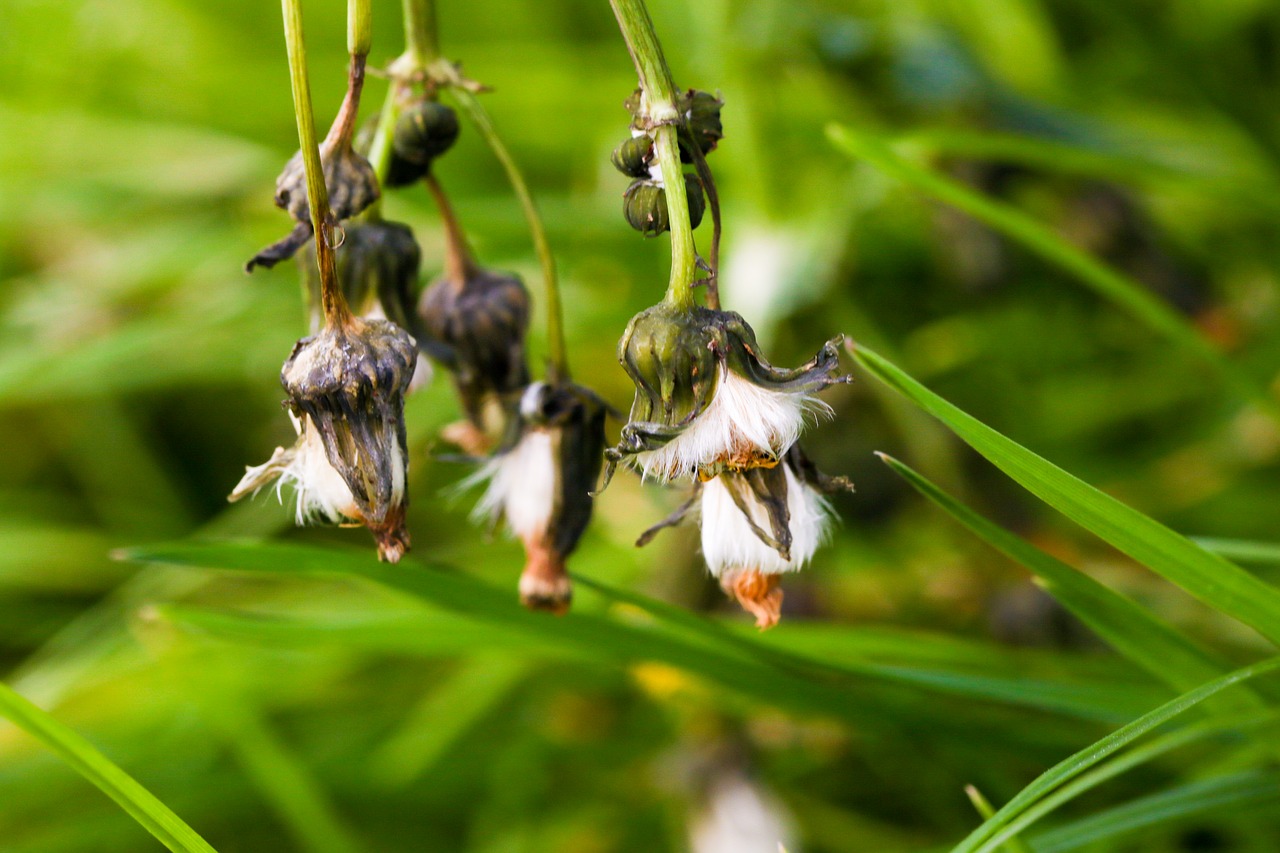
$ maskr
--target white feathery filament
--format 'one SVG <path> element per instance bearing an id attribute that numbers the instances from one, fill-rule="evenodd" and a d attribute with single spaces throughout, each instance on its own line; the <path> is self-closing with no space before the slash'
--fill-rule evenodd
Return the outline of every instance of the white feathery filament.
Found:
<path id="1" fill-rule="evenodd" d="M 555 498 L 557 477 L 555 461 L 555 445 L 551 431 L 543 429 L 528 429 L 512 449 L 490 460 L 474 477 L 475 481 L 488 480 L 489 484 L 473 513 L 473 518 L 505 518 L 508 527 L 524 541 L 540 538 L 549 526 Z"/>

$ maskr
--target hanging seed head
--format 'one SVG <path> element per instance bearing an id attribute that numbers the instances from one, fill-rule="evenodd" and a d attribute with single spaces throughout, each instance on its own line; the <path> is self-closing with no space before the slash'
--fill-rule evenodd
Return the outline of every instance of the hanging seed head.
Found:
<path id="1" fill-rule="evenodd" d="M 350 490 L 360 521 L 374 533 L 381 558 L 396 563 L 410 544 L 405 524 L 407 457 L 403 414 L 404 398 L 413 374 L 417 355 L 414 340 L 402 329 L 389 321 L 355 319 L 346 326 L 330 327 L 298 342 L 282 370 L 281 381 L 290 398 L 285 402 L 295 416 L 317 429 L 328 461 Z"/>
<path id="2" fill-rule="evenodd" d="M 646 133 L 638 136 L 631 137 L 619 144 L 611 154 L 611 161 L 617 170 L 626 175 L 635 178 L 649 177 L 650 167 L 653 157 L 653 141 Z"/>
<path id="3" fill-rule="evenodd" d="M 632 183 L 624 194 L 624 214 L 630 226 L 647 237 L 655 237 L 669 229 L 669 215 L 665 190 L 656 180 L 642 179 Z M 694 175 L 685 174 L 685 181 L 691 227 L 698 228 L 705 212 L 705 201 L 701 181 Z"/>
<path id="4" fill-rule="evenodd" d="M 721 110 L 724 102 L 715 95 L 705 91 L 689 89 L 685 94 L 679 105 L 690 134 L 704 154 L 711 152 L 723 137 L 723 128 L 721 120 Z"/>
<path id="5" fill-rule="evenodd" d="M 407 225 L 387 221 L 350 223 L 346 228 L 344 241 L 335 251 L 338 277 L 351 310 L 359 316 L 367 317 L 380 315 L 404 329 L 411 328 L 421 256 L 412 231 Z M 304 250 L 301 260 L 308 281 L 313 331 L 318 331 L 323 324 L 321 309 L 319 272 L 313 243 Z"/>
<path id="6" fill-rule="evenodd" d="M 798 437 L 810 412 L 826 408 L 813 395 L 828 385 L 849 380 L 838 374 L 838 339 L 827 343 L 813 360 L 791 371 L 774 367 L 761 357 L 754 332 L 740 315 L 698 307 L 683 309 L 663 303 L 634 317 L 619 344 L 619 360 L 637 388 L 628 423 L 623 429 L 619 444 L 606 453 L 611 464 L 629 458 L 644 475 L 666 480 L 694 477 L 705 480 L 722 472 L 774 466 Z"/>
<path id="7" fill-rule="evenodd" d="M 414 163 L 401 156 L 393 148 L 389 158 L 387 174 L 383 185 L 388 188 L 396 189 L 412 185 L 423 178 L 427 174 L 428 168 L 427 163 Z"/>
<path id="8" fill-rule="evenodd" d="M 501 440 L 505 434 L 513 398 L 529 381 L 525 352 L 525 341 L 530 315 L 529 294 L 518 277 L 485 270 L 477 270 L 463 280 L 442 279 L 431 285 L 423 294 L 418 306 L 419 342 L 424 352 L 451 371 L 468 420 L 492 442 Z"/>
<path id="9" fill-rule="evenodd" d="M 493 457 L 480 474 L 490 482 L 476 514 L 504 521 L 525 545 L 527 561 L 518 586 L 522 601 L 528 608 L 563 613 L 569 606 L 573 590 L 564 565 L 589 523 L 593 507 L 592 489 L 601 472 L 606 406 L 591 390 L 566 383 L 551 384 L 540 382 L 529 385 L 520 396 L 516 433 L 506 447 Z"/>
<path id="10" fill-rule="evenodd" d="M 394 129 L 393 148 L 397 155 L 410 163 L 420 165 L 426 169 L 434 159 L 449 150 L 457 139 L 460 129 L 455 110 L 436 101 L 423 99 L 409 106 L 398 118 Z"/>

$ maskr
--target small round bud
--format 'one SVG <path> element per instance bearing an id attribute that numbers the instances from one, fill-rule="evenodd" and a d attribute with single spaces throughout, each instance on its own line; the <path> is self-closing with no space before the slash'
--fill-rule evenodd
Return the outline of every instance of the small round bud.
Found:
<path id="1" fill-rule="evenodd" d="M 647 237 L 653 237 L 669 230 L 669 216 L 665 189 L 652 180 L 636 180 L 624 193 L 624 214 L 629 224 Z M 697 228 L 703 218 L 706 206 L 701 183 L 695 175 L 684 175 L 691 227 Z"/>
<path id="2" fill-rule="evenodd" d="M 383 184 L 387 188 L 396 189 L 412 185 L 423 178 L 427 172 L 427 165 L 423 163 L 414 163 L 402 157 L 393 150 L 389 157 L 387 174 Z"/>
<path id="3" fill-rule="evenodd" d="M 689 90 L 682 100 L 681 106 L 689 132 L 704 154 L 714 150 L 723 135 L 723 128 L 721 120 L 721 109 L 724 102 L 711 93 L 699 90 Z"/>
<path id="4" fill-rule="evenodd" d="M 432 100 L 422 100 L 413 104 L 400 115 L 394 128 L 393 145 L 395 153 L 409 162 L 425 166 L 452 147 L 459 134 L 459 124 L 456 114 L 452 108 Z"/>
<path id="5" fill-rule="evenodd" d="M 653 141 L 648 135 L 642 135 L 629 138 L 617 146 L 612 153 L 611 162 L 620 172 L 631 177 L 638 178 L 648 177 L 650 164 L 653 153 Z"/>

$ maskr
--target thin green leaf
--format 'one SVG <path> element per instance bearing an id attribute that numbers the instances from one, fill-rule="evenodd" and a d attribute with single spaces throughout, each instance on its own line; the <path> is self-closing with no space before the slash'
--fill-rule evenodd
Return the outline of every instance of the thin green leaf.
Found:
<path id="1" fill-rule="evenodd" d="M 995 809 L 977 787 L 970 785 L 965 787 L 966 795 L 975 809 L 984 820 L 989 819 L 994 815 Z M 1011 837 L 1003 840 L 1003 846 L 1006 853 L 1032 853 L 1029 847 L 1020 839 L 1016 837 Z"/>
<path id="2" fill-rule="evenodd" d="M 1162 705 L 1064 760 L 1038 777 L 953 849 L 952 853 L 975 853 L 979 850 L 988 851 L 992 849 L 988 844 L 994 836 L 1041 799 L 1141 736 L 1225 689 L 1260 675 L 1280 670 L 1280 656 L 1242 668 L 1205 684 Z"/>
<path id="3" fill-rule="evenodd" d="M 1030 492 L 1105 541 L 1221 612 L 1250 626 L 1274 642 L 1280 642 L 1280 591 L 1217 555 L 1205 551 L 1190 540 L 1084 482 L 999 433 L 932 392 L 891 363 L 870 350 L 858 346 L 852 350 L 856 359 L 872 374 L 944 423 L 958 436 Z"/>
<path id="4" fill-rule="evenodd" d="M 1198 645 L 1149 611 L 977 514 L 900 461 L 882 453 L 876 455 L 917 490 L 990 545 L 1033 572 L 1052 595 L 1117 651 L 1181 693 L 1228 672 L 1229 665 Z"/>
<path id="5" fill-rule="evenodd" d="M 827 132 L 832 141 L 850 156 L 866 161 L 879 170 L 944 203 L 959 209 L 1067 271 L 1105 298 L 1123 307 L 1150 328 L 1213 368 L 1242 396 L 1260 401 L 1274 412 L 1279 408 L 1267 389 L 1232 364 L 1181 315 L 1139 283 L 1107 266 L 1092 256 L 1065 241 L 1044 225 L 1012 206 L 986 197 L 959 183 L 901 158 L 879 140 L 845 126 L 830 125 Z"/>
<path id="6" fill-rule="evenodd" d="M 1280 543 L 1203 537 L 1192 537 L 1192 541 L 1204 549 L 1230 560 L 1248 564 L 1263 565 L 1280 565 Z"/>
<path id="7" fill-rule="evenodd" d="M 145 829 L 171 850 L 196 853 L 213 853 L 214 849 L 165 805 L 82 737 L 0 682 L 0 714 L 33 736 L 116 802 Z"/>
<path id="8" fill-rule="evenodd" d="M 1202 816 L 1208 812 L 1226 809 L 1238 810 L 1250 804 L 1272 802 L 1280 798 L 1280 771 L 1251 771 L 1193 782 L 1138 799 L 1040 835 L 1034 841 L 1038 853 L 1065 853 L 1105 839 L 1112 838 L 1164 823 Z"/>

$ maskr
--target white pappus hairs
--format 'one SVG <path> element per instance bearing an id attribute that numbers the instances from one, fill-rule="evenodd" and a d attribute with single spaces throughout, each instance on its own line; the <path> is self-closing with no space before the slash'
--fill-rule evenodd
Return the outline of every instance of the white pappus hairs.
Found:
<path id="1" fill-rule="evenodd" d="M 790 560 L 784 560 L 775 549 L 759 539 L 719 476 L 703 484 L 700 503 L 701 523 L 701 543 L 704 559 L 713 577 L 723 578 L 744 570 L 756 570 L 763 574 L 778 574 L 800 570 L 812 557 L 829 532 L 831 513 L 830 505 L 814 488 L 803 483 L 784 462 L 792 539 Z M 763 507 L 757 503 L 749 505 L 752 520 L 763 530 L 770 530 L 769 518 Z"/>
<path id="2" fill-rule="evenodd" d="M 504 518 L 509 528 L 523 540 L 542 536 L 550 523 L 556 492 L 555 444 L 550 430 L 530 429 L 525 432 L 514 447 L 492 459 L 472 478 L 473 483 L 488 480 L 488 487 L 473 511 L 473 519 Z"/>
<path id="3" fill-rule="evenodd" d="M 633 463 L 641 472 L 644 479 L 653 478 L 663 482 L 694 475 L 700 466 L 739 455 L 748 450 L 757 450 L 778 458 L 798 439 L 808 416 L 813 413 L 830 414 L 828 404 L 809 394 L 769 390 L 753 383 L 722 366 L 718 385 L 712 401 L 690 426 L 660 449 L 638 453 Z"/>

